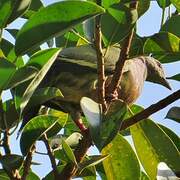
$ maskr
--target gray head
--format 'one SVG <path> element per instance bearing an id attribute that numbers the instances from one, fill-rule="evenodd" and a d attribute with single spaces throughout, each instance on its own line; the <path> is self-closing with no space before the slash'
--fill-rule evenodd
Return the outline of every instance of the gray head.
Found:
<path id="1" fill-rule="evenodd" d="M 147 79 L 145 80 L 152 82 L 162 85 L 167 88 L 171 90 L 171 89 L 170 85 L 166 79 L 164 71 L 162 66 L 160 62 L 152 57 L 147 57 L 149 56 L 145 57 L 147 69 Z"/>

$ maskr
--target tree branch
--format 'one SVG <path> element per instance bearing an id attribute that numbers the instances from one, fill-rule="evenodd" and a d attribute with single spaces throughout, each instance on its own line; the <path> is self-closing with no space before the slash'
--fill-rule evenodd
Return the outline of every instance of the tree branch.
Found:
<path id="1" fill-rule="evenodd" d="M 95 43 L 97 58 L 97 65 L 98 81 L 98 100 L 100 104 L 102 104 L 103 111 L 107 110 L 106 109 L 105 92 L 105 71 L 104 62 L 104 58 L 102 50 L 102 46 L 101 29 L 101 15 L 100 15 L 96 17 L 95 22 Z M 101 5 L 101 1 L 97 1 L 97 4 L 100 5 Z"/>
<path id="2" fill-rule="evenodd" d="M 55 159 L 54 155 L 48 141 L 47 135 L 45 133 L 43 139 L 43 140 L 45 144 L 49 158 L 51 162 L 52 167 L 54 175 L 54 179 L 57 180 L 58 180 L 58 171 Z"/>
<path id="3" fill-rule="evenodd" d="M 6 131 L 5 129 L 3 141 L 3 147 L 6 155 L 7 154 L 11 154 L 11 152 L 9 144 L 9 130 L 7 129 Z"/>
<path id="4" fill-rule="evenodd" d="M 129 118 L 124 121 L 123 122 L 121 128 L 120 126 L 120 131 L 125 129 L 135 124 L 136 123 L 140 122 L 142 120 L 147 118 L 154 113 L 164 108 L 175 101 L 179 99 L 180 99 L 180 90 L 177 90 L 177 91 L 173 93 L 165 98 L 161 100 L 155 104 L 153 104 L 144 110 Z"/>
<path id="5" fill-rule="evenodd" d="M 32 156 L 35 150 L 35 147 L 34 144 L 28 153 L 25 160 L 24 159 L 23 170 L 22 180 L 26 180 L 27 176 L 28 176 L 31 165 L 32 160 Z"/>
<path id="6" fill-rule="evenodd" d="M 112 98 L 119 86 L 122 78 L 123 70 L 124 65 L 126 60 L 127 60 L 129 52 L 133 37 L 134 31 L 134 27 L 129 34 L 125 39 L 124 41 L 121 49 L 119 58 L 116 64 L 115 71 L 110 84 L 107 89 L 107 93 L 106 93 L 110 99 L 106 99 L 109 101 L 107 102 L 111 102 Z M 136 9 L 138 5 L 138 1 L 136 0 L 137 1 L 132 1 L 129 8 Z"/>

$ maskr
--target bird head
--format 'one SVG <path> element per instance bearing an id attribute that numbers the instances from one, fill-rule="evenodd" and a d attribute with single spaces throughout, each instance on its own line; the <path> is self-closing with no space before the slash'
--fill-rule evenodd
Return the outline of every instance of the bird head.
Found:
<path id="1" fill-rule="evenodd" d="M 152 57 L 145 57 L 145 60 L 147 68 L 147 78 L 146 80 L 151 82 L 159 84 L 169 89 L 170 91 L 171 89 L 170 85 L 166 79 L 164 71 L 162 66 L 160 62 Z"/>

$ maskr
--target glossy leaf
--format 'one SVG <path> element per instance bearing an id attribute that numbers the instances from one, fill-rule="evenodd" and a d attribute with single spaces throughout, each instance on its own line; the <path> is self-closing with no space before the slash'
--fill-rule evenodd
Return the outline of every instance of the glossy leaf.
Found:
<path id="1" fill-rule="evenodd" d="M 40 105 L 54 98 L 59 97 L 63 97 L 62 93 L 61 92 L 58 88 L 52 87 L 46 87 L 44 88 L 40 88 L 36 90 L 35 91 L 33 95 L 32 95 L 30 100 L 29 101 L 27 107 L 28 105 L 28 108 L 35 106 L 39 104 Z"/>
<path id="2" fill-rule="evenodd" d="M 175 134 L 172 130 L 167 127 L 160 124 L 157 125 L 166 133 L 176 146 L 179 151 L 180 149 L 180 141 L 179 136 Z"/>
<path id="3" fill-rule="evenodd" d="M 0 29 L 5 27 L 6 25 L 6 23 L 10 15 L 12 9 L 12 5 L 11 2 L 12 4 L 11 0 L 1 0 L 0 3 Z"/>
<path id="4" fill-rule="evenodd" d="M 71 163 L 77 164 L 75 156 L 72 150 L 68 144 L 63 140 L 62 141 L 62 146 L 65 153 L 67 157 Z"/>
<path id="5" fill-rule="evenodd" d="M 176 16 L 172 16 L 168 21 L 167 19 L 166 23 L 162 26 L 161 31 L 164 31 L 169 32 L 175 35 L 180 38 L 180 15 L 174 15 Z"/>
<path id="6" fill-rule="evenodd" d="M 33 56 L 28 64 L 29 66 L 34 61 L 39 61 L 39 62 L 43 61 L 44 65 L 43 66 L 39 71 L 31 82 L 28 86 L 26 90 L 23 95 L 22 100 L 20 107 L 21 107 L 21 111 L 22 113 L 24 109 L 32 95 L 37 87 L 40 83 L 44 77 L 55 60 L 57 56 L 58 55 L 60 50 L 56 48 L 52 48 L 52 49 L 43 50 L 37 53 Z"/>
<path id="7" fill-rule="evenodd" d="M 23 67 L 17 70 L 16 71 L 12 77 L 9 81 L 6 87 L 5 87 L 6 89 L 13 88 L 20 84 L 33 78 L 37 73 L 37 69 L 33 67 L 29 67 L 31 66 L 27 67 L 25 67 L 27 66 Z"/>
<path id="8" fill-rule="evenodd" d="M 132 10 L 129 8 L 123 5 L 115 4 L 107 9 L 107 12 L 103 15 L 102 16 L 101 22 L 102 30 L 102 34 L 103 42 L 104 42 L 106 46 L 117 43 L 121 40 L 124 39 L 133 27 L 138 17 L 137 12 L 136 10 Z"/>
<path id="9" fill-rule="evenodd" d="M 169 77 L 166 78 L 168 79 L 172 79 L 178 81 L 180 81 L 180 73 L 173 76 Z"/>
<path id="10" fill-rule="evenodd" d="M 99 142 L 99 139 L 98 138 L 100 134 L 100 127 L 102 115 L 102 112 L 101 105 L 97 103 L 91 99 L 86 97 L 83 97 L 80 102 L 80 103 L 82 110 L 90 125 L 90 129 L 93 141 L 96 143 L 97 142 Z"/>
<path id="11" fill-rule="evenodd" d="M 62 2 L 55 3 L 46 7 L 41 9 L 22 27 L 18 34 L 16 43 L 15 47 L 15 51 L 18 55 L 26 53 L 29 50 L 37 46 L 51 38 L 56 36 L 58 35 L 62 35 L 63 33 L 77 24 L 80 23 L 89 18 L 102 13 L 104 12 L 103 8 L 100 7 L 93 3 L 86 1 L 60 1 Z M 48 27 L 50 26 L 51 28 Z"/>
<path id="12" fill-rule="evenodd" d="M 84 162 L 78 163 L 78 170 L 81 172 L 86 168 L 94 166 L 105 160 L 108 156 L 109 155 L 95 155 L 87 158 L 89 159 L 87 160 L 82 161 Z"/>
<path id="13" fill-rule="evenodd" d="M 26 155 L 33 144 L 45 133 L 49 130 L 57 123 L 58 119 L 58 117 L 56 117 L 48 115 L 40 115 L 42 116 L 37 116 L 32 119 L 24 126 L 20 140 L 20 145 L 21 151 L 24 156 Z"/>
<path id="14" fill-rule="evenodd" d="M 160 32 L 147 39 L 147 40 L 144 45 L 144 53 L 147 54 L 151 54 L 162 63 L 169 63 L 180 60 L 179 59 L 180 53 L 180 38 L 170 33 L 162 32 Z"/>
<path id="15" fill-rule="evenodd" d="M 175 6 L 178 11 L 179 13 L 180 11 L 180 1 L 178 0 L 171 0 L 171 3 Z"/>
<path id="16" fill-rule="evenodd" d="M 106 174 L 108 180 L 116 179 L 120 180 L 127 179 L 139 180 L 140 178 L 140 168 L 138 160 L 135 153 L 134 152 L 130 145 L 122 136 L 118 134 L 107 146 L 102 149 L 102 154 L 105 155 L 109 154 L 109 157 L 103 161 L 103 164 Z"/>
<path id="17" fill-rule="evenodd" d="M 110 105 L 106 113 L 103 117 L 101 125 L 100 134 L 101 139 L 100 140 L 100 145 L 98 142 L 97 146 L 101 149 L 109 143 L 117 134 L 121 126 L 121 124 L 125 115 L 127 110 L 127 106 L 123 101 L 119 100 L 114 100 Z"/>
<path id="18" fill-rule="evenodd" d="M 24 64 L 23 60 L 21 56 L 19 57 L 16 56 L 14 49 L 14 45 L 12 43 L 5 39 L 2 39 L 0 44 L 0 48 L 3 52 L 4 56 L 8 59 L 7 60 L 13 63 L 18 67 L 20 67 L 24 65 Z"/>
<path id="19" fill-rule="evenodd" d="M 16 70 L 16 66 L 7 60 L 3 58 L 0 58 L 0 92 L 6 87 L 9 81 L 14 74 Z"/>
<path id="20" fill-rule="evenodd" d="M 5 168 L 9 171 L 16 170 L 14 169 L 19 169 L 23 162 L 23 157 L 19 155 L 13 154 L 10 154 L 6 155 L 0 157 L 0 162 L 4 168 Z"/>
<path id="21" fill-rule="evenodd" d="M 10 17 L 8 18 L 8 22 L 7 22 L 8 24 L 12 22 L 17 18 L 21 16 L 26 12 L 30 5 L 31 1 L 32 0 L 20 0 L 22 1 L 16 0 L 17 1 L 13 2 L 13 7 Z"/>
<path id="22" fill-rule="evenodd" d="M 176 147 L 164 131 L 159 128 L 154 122 L 148 119 L 147 120 L 143 120 L 143 121 L 134 125 L 130 128 L 133 140 L 139 160 L 140 160 L 142 165 L 147 173 L 151 179 L 155 179 L 156 178 L 157 170 L 157 166 L 159 162 L 165 162 L 171 168 L 176 171 L 178 171 L 179 167 L 178 162 L 179 157 L 179 153 Z"/>
<path id="23" fill-rule="evenodd" d="M 168 112 L 165 118 L 166 118 L 170 119 L 175 120 L 175 121 L 180 123 L 180 107 L 172 107 Z"/>

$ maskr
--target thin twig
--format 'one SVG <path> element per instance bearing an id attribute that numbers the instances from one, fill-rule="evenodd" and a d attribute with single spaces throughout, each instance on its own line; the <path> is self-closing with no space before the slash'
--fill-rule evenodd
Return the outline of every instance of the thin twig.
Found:
<path id="1" fill-rule="evenodd" d="M 44 134 L 43 140 L 45 144 L 49 158 L 51 162 L 52 167 L 54 175 L 54 179 L 57 180 L 58 180 L 58 171 L 55 158 L 52 150 L 49 144 L 48 139 L 46 134 Z"/>
<path id="2" fill-rule="evenodd" d="M 32 161 L 32 156 L 35 150 L 35 148 L 34 144 L 28 153 L 25 160 L 24 159 L 23 170 L 22 180 L 26 180 L 27 177 L 29 173 Z"/>
<path id="3" fill-rule="evenodd" d="M 129 51 L 131 46 L 132 41 L 134 32 L 134 27 L 129 34 L 125 39 L 121 49 L 119 58 L 116 64 L 115 71 L 110 84 L 108 87 L 106 94 L 111 98 L 115 93 L 119 86 L 122 78 L 123 70 L 124 65 L 126 60 L 127 60 Z M 137 8 L 138 2 L 139 1 L 134 1 L 130 3 L 130 8 L 135 9 Z M 107 99 L 109 103 L 111 100 L 111 99 Z"/>
<path id="4" fill-rule="evenodd" d="M 98 100 L 100 104 L 102 104 L 103 111 L 107 110 L 106 109 L 105 92 L 105 71 L 104 62 L 104 58 L 102 50 L 102 46 L 101 31 L 101 15 L 100 15 L 96 17 L 95 22 L 96 26 L 95 27 L 95 43 L 97 58 L 97 65 L 98 81 Z M 100 1 L 99 3 L 101 3 Z"/>
<path id="5" fill-rule="evenodd" d="M 155 113 L 164 108 L 175 101 L 179 99 L 180 99 L 180 90 L 177 90 L 177 91 L 173 93 L 165 98 L 161 100 L 155 104 L 153 104 L 144 110 L 129 118 L 124 121 L 123 121 L 122 125 L 120 129 L 120 131 L 125 129 L 135 124 L 136 123 L 140 122 L 142 120 L 147 118 L 154 113 Z"/>

